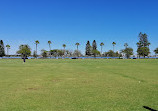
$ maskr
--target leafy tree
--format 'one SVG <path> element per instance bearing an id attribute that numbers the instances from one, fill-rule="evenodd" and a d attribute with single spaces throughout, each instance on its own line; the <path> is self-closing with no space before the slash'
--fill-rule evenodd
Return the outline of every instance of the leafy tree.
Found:
<path id="1" fill-rule="evenodd" d="M 77 47 L 77 52 L 80 52 L 78 50 L 78 46 L 81 44 L 77 43 L 75 44 Z M 79 55 L 80 54 L 76 55 L 79 56 Z"/>
<path id="2" fill-rule="evenodd" d="M 113 47 L 113 51 L 114 53 L 114 48 L 116 44 L 115 42 L 112 43 Z"/>
<path id="3" fill-rule="evenodd" d="M 51 55 L 55 56 L 53 57 L 63 56 L 64 55 L 64 51 L 62 50 L 55 49 L 50 51 L 51 53 Z"/>
<path id="4" fill-rule="evenodd" d="M 148 40 L 148 36 L 145 32 L 144 35 L 141 31 L 138 36 L 139 40 L 139 42 L 137 42 L 137 48 L 138 46 L 137 52 L 140 58 L 140 56 L 143 56 L 145 59 L 145 56 L 148 56 L 150 52 L 149 45 L 150 47 L 150 42 Z"/>
<path id="5" fill-rule="evenodd" d="M 116 54 L 114 51 L 114 56 L 116 57 L 120 57 L 118 58 L 122 57 L 122 54 L 117 51 Z"/>
<path id="6" fill-rule="evenodd" d="M 150 53 L 150 51 L 148 47 L 140 47 L 142 48 L 138 48 L 137 53 L 138 51 L 138 54 L 143 56 L 145 58 L 146 55 L 147 57 Z"/>
<path id="7" fill-rule="evenodd" d="M 18 49 L 17 54 L 19 54 L 23 57 L 25 57 L 23 58 L 27 57 L 31 55 L 31 48 L 27 45 L 20 45 L 19 47 L 19 51 Z"/>
<path id="8" fill-rule="evenodd" d="M 105 53 L 105 56 L 110 57 L 115 57 L 116 54 L 115 53 L 113 50 L 109 50 L 109 51 Z"/>
<path id="9" fill-rule="evenodd" d="M 6 56 L 5 55 L 5 51 L 4 47 L 3 40 L 0 40 L 0 57 Z"/>
<path id="10" fill-rule="evenodd" d="M 101 56 L 102 54 L 102 46 L 104 46 L 104 43 L 102 42 L 100 43 L 101 49 Z"/>
<path id="11" fill-rule="evenodd" d="M 89 56 L 91 56 L 91 46 L 89 41 L 87 41 L 86 48 L 86 53 L 85 54 Z"/>
<path id="12" fill-rule="evenodd" d="M 47 55 L 47 53 L 49 51 L 47 51 L 43 49 L 42 51 L 41 49 L 41 54 L 43 58 L 49 57 Z"/>
<path id="13" fill-rule="evenodd" d="M 92 44 L 92 50 L 97 50 L 97 44 L 95 40 L 94 40 Z"/>
<path id="14" fill-rule="evenodd" d="M 81 52 L 78 50 L 76 50 L 73 52 L 73 56 L 78 56 L 78 57 L 82 56 Z"/>
<path id="15" fill-rule="evenodd" d="M 118 51 L 115 53 L 116 58 L 117 57 L 119 57 L 119 55 L 120 55 Z"/>
<path id="16" fill-rule="evenodd" d="M 73 54 L 74 53 L 70 50 L 65 50 L 66 55 L 68 56 L 72 56 Z"/>
<path id="17" fill-rule="evenodd" d="M 154 50 L 155 54 L 158 54 L 158 48 L 157 48 Z"/>
<path id="18" fill-rule="evenodd" d="M 150 45 L 150 42 L 148 40 L 148 36 L 145 32 L 144 35 L 141 31 L 138 36 L 139 40 L 140 41 L 136 44 L 139 45 L 141 46 L 139 47 L 146 47 Z"/>
<path id="19" fill-rule="evenodd" d="M 97 50 L 92 50 L 92 52 L 95 58 L 97 55 L 100 55 L 100 52 Z"/>
<path id="20" fill-rule="evenodd" d="M 52 50 L 50 52 L 52 56 L 57 57 L 58 55 L 58 50 L 56 49 Z"/>
<path id="21" fill-rule="evenodd" d="M 126 55 L 127 59 L 131 56 L 129 55 L 133 55 L 133 49 L 129 47 L 130 48 L 126 48 L 120 51 Z"/>
<path id="22" fill-rule="evenodd" d="M 38 57 L 37 52 L 37 46 L 39 43 L 39 41 L 37 40 L 35 41 L 36 47 L 36 54 Z"/>
<path id="23" fill-rule="evenodd" d="M 109 57 L 122 57 L 122 54 L 117 51 L 116 54 L 113 50 L 109 50 L 109 51 L 104 53 L 104 56 Z"/>
<path id="24" fill-rule="evenodd" d="M 57 52 L 58 56 L 60 56 L 60 57 L 64 55 L 64 51 L 66 50 L 58 50 L 58 54 Z"/>
<path id="25" fill-rule="evenodd" d="M 128 47 L 128 43 L 126 43 L 124 45 L 126 49 Z"/>
<path id="26" fill-rule="evenodd" d="M 141 48 L 142 47 L 140 42 L 137 42 L 136 44 L 138 48 Z"/>
<path id="27" fill-rule="evenodd" d="M 6 45 L 7 49 L 7 55 L 9 55 L 9 53 L 10 45 Z"/>

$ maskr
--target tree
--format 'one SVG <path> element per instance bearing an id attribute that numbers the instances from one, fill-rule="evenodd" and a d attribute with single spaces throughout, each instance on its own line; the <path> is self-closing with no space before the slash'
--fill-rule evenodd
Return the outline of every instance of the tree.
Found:
<path id="1" fill-rule="evenodd" d="M 64 55 L 64 51 L 62 50 L 55 49 L 50 51 L 51 53 L 51 55 L 55 56 L 53 57 L 63 56 Z"/>
<path id="2" fill-rule="evenodd" d="M 140 42 L 137 42 L 136 44 L 138 48 L 141 48 L 142 47 Z"/>
<path id="3" fill-rule="evenodd" d="M 9 53 L 10 45 L 6 45 L 7 49 L 7 54 L 9 57 Z"/>
<path id="4" fill-rule="evenodd" d="M 120 55 L 118 51 L 115 52 L 117 53 L 114 52 L 116 57 L 120 57 L 118 56 Z"/>
<path id="5" fill-rule="evenodd" d="M 63 44 L 63 47 L 65 51 L 66 44 Z"/>
<path id="6" fill-rule="evenodd" d="M 139 42 L 138 42 L 141 47 L 146 47 L 150 45 L 150 42 L 148 40 L 148 36 L 145 32 L 144 35 L 141 31 L 138 36 L 139 40 Z"/>
<path id="7" fill-rule="evenodd" d="M 114 51 L 112 50 L 110 50 L 104 54 L 108 57 L 115 57 L 116 55 Z"/>
<path id="8" fill-rule="evenodd" d="M 102 46 L 104 46 L 104 43 L 102 42 L 100 43 L 101 49 L 101 56 L 102 54 Z"/>
<path id="9" fill-rule="evenodd" d="M 126 43 L 124 45 L 126 49 L 128 47 L 128 43 Z"/>
<path id="10" fill-rule="evenodd" d="M 158 48 L 157 48 L 154 50 L 155 54 L 158 54 Z"/>
<path id="11" fill-rule="evenodd" d="M 65 50 L 66 44 L 63 44 L 64 52 L 64 57 L 65 55 Z"/>
<path id="12" fill-rule="evenodd" d="M 56 49 L 52 50 L 50 52 L 52 56 L 57 57 L 58 55 L 58 50 Z"/>
<path id="13" fill-rule="evenodd" d="M 6 56 L 5 55 L 5 51 L 4 47 L 3 40 L 0 40 L 0 57 Z"/>
<path id="14" fill-rule="evenodd" d="M 51 50 L 51 46 L 52 42 L 50 41 L 48 41 L 49 47 L 50 51 Z"/>
<path id="15" fill-rule="evenodd" d="M 38 57 L 37 52 L 37 46 L 39 43 L 39 41 L 37 40 L 35 41 L 36 47 L 36 54 Z M 37 58 L 37 57 L 36 56 L 36 58 Z"/>
<path id="16" fill-rule="evenodd" d="M 122 54 L 117 51 L 116 54 L 114 51 L 114 57 L 120 57 L 118 58 L 122 57 Z"/>
<path id="17" fill-rule="evenodd" d="M 91 46 L 89 41 L 87 41 L 86 48 L 85 56 L 86 55 L 91 56 Z"/>
<path id="18" fill-rule="evenodd" d="M 137 48 L 138 46 L 137 52 L 140 58 L 140 56 L 143 56 L 145 59 L 145 56 L 148 56 L 150 52 L 149 45 L 150 47 L 150 42 L 148 40 L 148 36 L 145 32 L 144 35 L 141 31 L 138 36 L 139 40 L 139 42 L 137 42 Z"/>
<path id="19" fill-rule="evenodd" d="M 131 56 L 129 55 L 133 55 L 133 49 L 129 47 L 129 48 L 126 47 L 125 49 L 121 50 L 122 54 L 123 52 L 127 58 L 127 59 Z"/>
<path id="20" fill-rule="evenodd" d="M 81 52 L 79 50 L 75 50 L 73 53 L 73 56 L 79 56 L 77 57 L 82 56 Z"/>
<path id="21" fill-rule="evenodd" d="M 97 44 L 95 40 L 94 40 L 92 44 L 92 50 L 97 50 Z"/>
<path id="22" fill-rule="evenodd" d="M 97 50 L 92 50 L 92 52 L 95 58 L 97 55 L 100 55 L 100 52 Z"/>
<path id="23" fill-rule="evenodd" d="M 57 52 L 58 56 L 60 56 L 60 57 L 64 56 L 64 54 L 65 50 L 58 50 L 58 54 Z"/>
<path id="24" fill-rule="evenodd" d="M 19 51 L 18 49 L 17 54 L 19 54 L 23 57 L 25 58 L 31 55 L 31 48 L 27 45 L 20 45 L 19 47 Z"/>
<path id="25" fill-rule="evenodd" d="M 114 53 L 114 48 L 116 44 L 115 42 L 112 43 L 113 47 L 113 51 Z"/>
<path id="26" fill-rule="evenodd" d="M 73 51 L 69 50 L 66 50 L 65 52 L 68 57 L 69 55 L 69 57 L 73 55 Z"/>
<path id="27" fill-rule="evenodd" d="M 75 45 L 77 46 L 77 50 L 78 50 L 78 46 L 81 45 L 77 42 Z"/>
<path id="28" fill-rule="evenodd" d="M 50 41 L 48 41 L 49 47 L 49 51 L 50 57 L 51 59 L 50 49 L 51 51 L 51 46 L 52 42 Z"/>
<path id="29" fill-rule="evenodd" d="M 78 50 L 78 46 L 81 45 L 77 42 L 75 45 L 77 46 L 77 52 L 80 52 Z M 76 55 L 79 56 L 79 55 L 80 54 Z"/>
<path id="30" fill-rule="evenodd" d="M 138 48 L 137 53 L 145 58 L 146 55 L 147 57 L 150 53 L 150 51 L 148 47 L 140 47 L 142 48 Z"/>
<path id="31" fill-rule="evenodd" d="M 47 52 L 49 51 L 47 51 L 43 49 L 42 48 L 41 53 L 42 57 L 45 58 L 47 57 Z"/>
<path id="32" fill-rule="evenodd" d="M 148 47 L 152 44 L 150 43 L 147 44 L 148 48 L 150 48 Z"/>

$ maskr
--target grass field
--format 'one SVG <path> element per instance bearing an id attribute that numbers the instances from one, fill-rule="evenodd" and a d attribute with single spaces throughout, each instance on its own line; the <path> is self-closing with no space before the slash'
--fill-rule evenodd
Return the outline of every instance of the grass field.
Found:
<path id="1" fill-rule="evenodd" d="M 25 64 L 22 63 L 22 60 L 14 60 L 10 59 L 6 60 L 0 60 L 0 111 L 61 111 L 149 111 L 143 108 L 143 106 L 147 106 L 158 110 L 158 60 L 105 60 L 101 59 L 83 60 L 42 60 L 27 60 Z"/>

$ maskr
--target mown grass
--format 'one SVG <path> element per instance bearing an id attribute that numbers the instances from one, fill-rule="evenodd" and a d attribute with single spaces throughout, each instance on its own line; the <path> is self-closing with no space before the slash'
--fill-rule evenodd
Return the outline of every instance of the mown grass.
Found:
<path id="1" fill-rule="evenodd" d="M 22 63 L 22 60 L 15 60 L 10 59 L 6 60 L 0 60 L 0 111 L 24 111 L 22 110 L 31 111 L 146 111 L 142 106 L 147 106 L 158 110 L 158 60 L 109 60 L 105 59 L 75 60 L 51 60 L 47 59 L 33 60 L 27 60 L 25 64 Z"/>

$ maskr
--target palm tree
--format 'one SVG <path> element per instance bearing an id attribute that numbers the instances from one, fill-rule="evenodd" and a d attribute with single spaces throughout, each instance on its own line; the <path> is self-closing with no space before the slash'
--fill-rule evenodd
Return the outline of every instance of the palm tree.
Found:
<path id="1" fill-rule="evenodd" d="M 77 42 L 75 45 L 77 46 L 77 56 L 78 54 L 78 46 L 81 45 Z"/>
<path id="2" fill-rule="evenodd" d="M 77 46 L 77 52 L 78 50 L 78 46 L 81 45 L 77 42 L 75 45 Z"/>
<path id="3" fill-rule="evenodd" d="M 114 42 L 112 43 L 113 47 L 113 53 L 114 51 L 114 46 L 117 44 Z"/>
<path id="4" fill-rule="evenodd" d="M 49 47 L 51 51 L 51 46 L 52 42 L 50 41 L 48 41 Z"/>
<path id="5" fill-rule="evenodd" d="M 101 49 L 101 56 L 102 54 L 102 46 L 104 46 L 104 43 L 102 42 L 100 43 Z"/>
<path id="6" fill-rule="evenodd" d="M 128 47 L 128 43 L 126 43 L 124 45 L 126 49 Z"/>
<path id="7" fill-rule="evenodd" d="M 52 42 L 50 41 L 48 41 L 50 51 L 51 51 L 51 46 Z M 51 57 L 51 52 L 48 53 L 50 53 L 50 59 Z"/>
<path id="8" fill-rule="evenodd" d="M 65 51 L 66 44 L 63 44 L 64 49 Z"/>
<path id="9" fill-rule="evenodd" d="M 9 55 L 9 53 L 10 45 L 6 45 L 7 49 L 7 55 Z"/>
<path id="10" fill-rule="evenodd" d="M 65 55 L 65 50 L 66 44 L 63 44 L 64 52 L 64 57 Z"/>
<path id="11" fill-rule="evenodd" d="M 37 57 L 37 46 L 39 43 L 39 41 L 37 40 L 35 41 L 36 47 L 36 59 Z"/>

